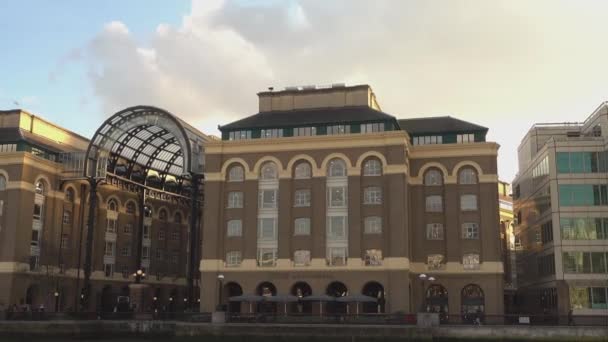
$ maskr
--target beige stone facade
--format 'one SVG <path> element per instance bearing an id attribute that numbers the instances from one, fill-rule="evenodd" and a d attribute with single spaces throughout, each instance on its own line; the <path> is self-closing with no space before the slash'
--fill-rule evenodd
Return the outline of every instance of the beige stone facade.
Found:
<path id="1" fill-rule="evenodd" d="M 84 261 L 88 204 L 88 184 L 83 181 L 65 179 L 59 153 L 85 150 L 88 143 L 86 139 L 23 111 L 0 112 L 0 129 L 3 135 L 0 145 L 0 305 L 28 304 L 34 309 L 42 305 L 49 311 L 55 311 L 55 293 L 58 293 L 57 310 L 74 310 L 78 305 L 84 274 L 82 267 Z M 139 209 L 137 194 L 107 183 L 99 187 L 92 261 L 92 296 L 88 310 L 100 310 L 111 311 L 116 304 L 116 295 L 128 295 L 128 285 L 133 283 L 133 272 L 138 268 L 135 256 L 138 236 Z M 145 305 L 150 308 L 156 295 L 159 305 L 173 305 L 175 310 L 181 309 L 185 297 L 188 227 L 188 206 L 157 200 L 149 200 L 148 204 L 152 209 L 152 216 L 144 221 L 150 226 L 145 244 L 148 248 L 148 276 L 144 282 L 149 285 Z M 111 202 L 116 204 L 115 211 L 108 207 Z"/>
<path id="2" fill-rule="evenodd" d="M 415 145 L 406 131 L 398 129 L 377 132 L 330 135 L 286 136 L 286 129 L 273 139 L 218 140 L 206 144 L 206 174 L 202 258 L 200 268 L 202 275 L 201 298 L 203 311 L 213 310 L 220 300 L 218 274 L 223 276 L 222 302 L 227 303 L 229 297 L 242 294 L 277 294 L 308 295 L 333 294 L 336 284 L 348 294 L 363 294 L 383 299 L 378 306 L 367 306 L 367 312 L 417 312 L 428 288 L 443 288 L 447 295 L 428 299 L 429 309 L 459 316 L 464 307 L 463 294 L 470 284 L 481 288 L 484 299 L 476 302 L 487 314 L 503 314 L 503 267 L 499 230 L 497 158 L 498 145 L 490 142 L 475 142 L 455 144 Z M 327 105 L 327 99 L 340 98 L 335 93 L 348 93 L 348 89 L 331 89 L 326 91 L 315 90 L 299 96 L 296 91 L 260 94 L 260 115 L 274 111 L 275 104 L 282 111 L 289 110 L 287 103 L 295 95 L 313 102 L 310 97 L 321 96 L 319 103 Z M 333 235 L 333 216 L 346 216 L 346 233 L 337 240 Z M 374 100 L 359 101 L 372 108 L 379 108 L 371 90 L 353 87 L 353 98 L 362 94 Z M 332 207 L 335 186 L 347 193 L 347 198 L 338 208 Z M 426 203 L 429 196 L 439 196 L 441 208 L 432 213 Z M 231 311 L 256 311 L 255 305 L 232 304 Z M 428 184 L 424 179 L 430 171 L 439 174 L 437 184 Z M 346 249 L 346 255 L 335 263 L 334 246 Z M 462 195 L 474 200 L 474 208 L 461 208 Z M 267 221 L 275 226 L 268 243 L 264 238 Z M 435 282 L 422 282 L 418 276 L 423 273 L 436 278 Z M 299 232 L 299 219 L 310 220 L 304 233 Z M 427 225 L 441 225 L 441 231 L 432 236 Z M 270 209 L 265 208 L 267 190 L 277 198 L 270 200 Z M 333 171 L 332 166 L 339 164 L 345 165 L 345 173 Z M 466 170 L 471 179 L 462 184 L 461 170 Z M 464 233 L 464 224 L 473 224 L 474 232 Z M 277 253 L 268 259 L 259 250 Z M 303 192 L 309 199 L 302 204 L 299 197 Z M 299 165 L 311 172 L 299 175 Z M 369 201 L 371 193 L 380 195 L 380 199 Z M 433 255 L 440 256 L 437 263 L 430 262 Z M 319 313 L 318 303 L 309 309 Z M 380 223 L 373 228 L 370 218 Z M 379 170 L 367 170 L 378 164 Z M 230 203 L 236 197 L 241 203 Z M 294 108 L 292 116 L 300 110 Z"/>

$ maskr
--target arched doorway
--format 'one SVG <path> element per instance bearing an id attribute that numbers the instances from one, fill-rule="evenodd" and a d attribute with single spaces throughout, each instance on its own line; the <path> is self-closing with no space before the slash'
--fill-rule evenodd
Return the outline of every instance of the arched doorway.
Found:
<path id="1" fill-rule="evenodd" d="M 485 311 L 485 300 L 483 291 L 478 285 L 474 284 L 469 284 L 464 287 L 461 292 L 461 312 L 463 316 L 463 320 L 472 324 L 478 317 L 481 323 L 483 320 L 483 315 Z"/>
<path id="2" fill-rule="evenodd" d="M 228 282 L 224 287 L 224 294 L 223 303 L 228 303 L 227 307 L 229 312 L 236 313 L 241 313 L 241 302 L 229 302 L 229 297 L 239 296 L 243 294 L 242 287 L 238 283 L 232 282 Z"/>
<path id="3" fill-rule="evenodd" d="M 292 286 L 291 290 L 291 294 L 299 298 L 300 299 L 312 295 L 312 290 L 309 284 L 305 282 L 297 282 Z M 301 300 L 297 303 L 292 303 L 292 312 L 296 313 L 305 314 L 312 314 L 312 302 L 302 302 Z"/>
<path id="4" fill-rule="evenodd" d="M 373 281 L 366 283 L 362 290 L 362 294 L 368 296 L 376 298 L 379 301 L 376 303 L 363 303 L 363 313 L 385 313 L 385 299 L 384 288 L 380 283 Z"/>
<path id="5" fill-rule="evenodd" d="M 256 289 L 256 294 L 265 297 L 274 296 L 278 293 L 275 285 L 269 282 L 261 282 Z M 258 304 L 258 312 L 273 313 L 277 313 L 277 308 L 276 303 L 272 302 L 262 302 Z"/>
<path id="6" fill-rule="evenodd" d="M 326 294 L 333 297 L 342 297 L 348 295 L 348 289 L 344 283 L 336 281 L 328 285 L 326 290 Z M 347 303 L 329 302 L 327 306 L 327 312 L 331 314 L 347 314 Z"/>
<path id="7" fill-rule="evenodd" d="M 101 311 L 104 313 L 109 313 L 114 311 L 115 304 L 114 297 L 112 290 L 112 287 L 109 285 L 107 285 L 103 287 L 101 294 Z"/>
<path id="8" fill-rule="evenodd" d="M 446 288 L 441 285 L 437 284 L 433 284 L 428 287 L 426 293 L 426 311 L 429 312 L 439 313 L 441 321 L 443 322 L 447 321 L 449 311 L 448 302 L 448 292 Z"/>

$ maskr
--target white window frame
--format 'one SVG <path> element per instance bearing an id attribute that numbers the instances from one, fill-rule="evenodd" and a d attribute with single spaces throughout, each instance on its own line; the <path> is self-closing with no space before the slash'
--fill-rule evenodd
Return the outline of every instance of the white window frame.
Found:
<path id="1" fill-rule="evenodd" d="M 368 160 L 364 163 L 363 171 L 363 175 L 366 176 L 381 176 L 382 174 L 382 163 L 377 159 L 373 158 Z"/>
<path id="2" fill-rule="evenodd" d="M 259 208 L 262 209 L 276 209 L 278 205 L 278 189 L 260 189 L 259 192 Z"/>
<path id="3" fill-rule="evenodd" d="M 244 179 L 244 168 L 240 165 L 234 165 L 229 169 L 228 180 L 230 182 L 242 182 Z"/>
<path id="4" fill-rule="evenodd" d="M 297 179 L 310 179 L 312 175 L 312 166 L 307 162 L 301 162 L 296 165 L 294 172 L 294 178 Z"/>
<path id="5" fill-rule="evenodd" d="M 443 212 L 443 197 L 440 195 L 428 195 L 430 196 L 426 196 L 425 205 L 425 211 L 428 212 Z M 439 202 L 434 201 L 438 198 Z"/>
<path id="6" fill-rule="evenodd" d="M 228 193 L 227 208 L 231 209 L 234 208 L 243 208 L 243 199 L 244 195 L 243 192 L 237 191 L 233 191 Z"/>
<path id="7" fill-rule="evenodd" d="M 429 240 L 444 240 L 444 229 L 443 224 L 439 223 L 428 223 L 426 226 L 426 239 Z"/>
<path id="8" fill-rule="evenodd" d="M 459 183 L 465 185 L 470 185 L 477 184 L 477 172 L 474 170 L 470 168 L 464 168 L 459 171 Z"/>
<path id="9" fill-rule="evenodd" d="M 327 208 L 346 208 L 348 204 L 348 186 L 327 186 Z M 342 200 L 334 199 L 338 197 L 341 190 L 342 196 Z"/>
<path id="10" fill-rule="evenodd" d="M 328 241 L 348 241 L 348 216 L 327 216 L 327 228 L 326 237 Z M 342 222 L 340 227 L 334 226 L 334 220 L 338 221 L 339 220 Z"/>
<path id="11" fill-rule="evenodd" d="M 339 159 L 333 159 L 329 162 L 327 176 L 328 178 L 343 177 L 347 177 L 348 172 L 347 170 L 347 166 L 344 160 L 337 158 Z"/>
<path id="12" fill-rule="evenodd" d="M 294 207 L 310 207 L 311 205 L 311 190 L 309 189 L 297 189 L 294 194 Z"/>
<path id="13" fill-rule="evenodd" d="M 480 264 L 481 262 L 479 253 L 467 253 L 463 255 L 462 259 L 463 269 L 466 270 L 476 270 L 480 269 Z"/>
<path id="14" fill-rule="evenodd" d="M 115 243 L 112 241 L 105 241 L 104 252 L 104 256 L 113 257 L 115 256 Z"/>
<path id="15" fill-rule="evenodd" d="M 238 219 L 232 219 L 234 220 L 229 220 L 226 225 L 227 225 L 227 233 L 226 233 L 228 237 L 241 237 L 242 235 L 242 220 Z"/>
<path id="16" fill-rule="evenodd" d="M 311 219 L 307 217 L 299 217 L 301 218 L 296 218 L 294 221 L 294 236 L 306 236 L 311 234 Z"/>
<path id="17" fill-rule="evenodd" d="M 424 177 L 424 185 L 427 186 L 442 186 L 444 182 L 442 172 L 436 169 L 430 169 L 425 172 Z"/>
<path id="18" fill-rule="evenodd" d="M 237 267 L 241 265 L 242 260 L 242 256 L 241 251 L 230 251 L 226 253 L 226 266 L 229 267 Z"/>
<path id="19" fill-rule="evenodd" d="M 270 218 L 263 217 L 258 219 L 258 236 L 257 234 L 258 241 L 277 241 L 277 218 L 274 217 Z M 264 225 L 268 223 L 268 222 L 272 222 L 271 234 L 267 234 L 268 232 L 267 228 L 270 228 Z"/>
<path id="20" fill-rule="evenodd" d="M 378 216 L 369 216 L 364 218 L 364 234 L 381 234 L 382 232 L 382 217 Z"/>
<path id="21" fill-rule="evenodd" d="M 364 204 L 369 205 L 378 205 L 382 204 L 382 188 L 378 186 L 371 186 L 364 188 Z"/>
<path id="22" fill-rule="evenodd" d="M 462 239 L 473 240 L 479 239 L 479 224 L 474 222 L 466 222 L 462 224 Z"/>
<path id="23" fill-rule="evenodd" d="M 464 194 L 460 196 L 460 202 L 461 210 L 464 211 L 474 211 L 478 210 L 478 206 L 477 195 L 473 194 Z"/>
<path id="24" fill-rule="evenodd" d="M 275 163 L 273 162 L 266 162 L 261 166 L 260 171 L 260 180 L 274 180 L 278 179 L 278 169 Z"/>

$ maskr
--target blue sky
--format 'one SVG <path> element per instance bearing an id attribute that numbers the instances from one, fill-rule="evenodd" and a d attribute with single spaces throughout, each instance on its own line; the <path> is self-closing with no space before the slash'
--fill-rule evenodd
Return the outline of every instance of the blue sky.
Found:
<path id="1" fill-rule="evenodd" d="M 176 25 L 190 9 L 190 1 L 182 0 L 161 1 L 157 0 L 137 0 L 127 1 L 113 0 L 103 1 L 51 0 L 45 1 L 22 0 L 14 1 L 6 0 L 0 2 L 0 39 L 3 51 L 0 55 L 0 109 L 16 108 L 13 102 L 17 101 L 23 107 L 84 135 L 91 135 L 102 118 L 101 108 L 86 78 L 86 67 L 81 63 L 62 64 L 65 59 L 77 49 L 85 46 L 109 21 L 120 21 L 128 24 L 131 34 L 144 44 L 150 38 L 157 26 L 161 23 Z"/>
<path id="2" fill-rule="evenodd" d="M 572 0 L 377 0 L 115 0 L 97 1 L 55 0 L 0 0 L 0 109 L 14 108 L 17 100 L 21 107 L 82 135 L 90 136 L 104 118 L 126 107 L 143 104 L 159 106 L 179 116 L 206 133 L 217 134 L 217 126 L 255 113 L 257 108 L 256 93 L 271 86 L 280 89 L 285 86 L 340 83 L 372 85 L 383 111 L 400 118 L 450 115 L 488 127 L 488 140 L 499 142 L 499 178 L 511 181 L 517 172 L 517 146 L 534 122 L 582 121 L 603 101 L 608 100 L 608 68 L 606 63 L 608 27 L 605 23 L 608 1 Z"/>

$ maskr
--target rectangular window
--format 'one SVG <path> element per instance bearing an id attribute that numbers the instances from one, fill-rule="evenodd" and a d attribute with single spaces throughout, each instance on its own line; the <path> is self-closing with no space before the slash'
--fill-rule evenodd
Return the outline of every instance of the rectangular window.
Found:
<path id="1" fill-rule="evenodd" d="M 229 191 L 228 196 L 227 208 L 243 208 L 243 193 L 241 192 L 230 192 Z"/>
<path id="2" fill-rule="evenodd" d="M 283 129 L 262 129 L 261 132 L 261 138 L 264 139 L 276 138 L 283 137 Z"/>
<path id="3" fill-rule="evenodd" d="M 178 230 L 173 230 L 175 231 L 172 231 L 171 235 L 171 239 L 175 241 L 176 241 L 180 239 L 180 234 Z"/>
<path id="4" fill-rule="evenodd" d="M 472 211 L 477 210 L 477 196 L 472 194 L 467 194 L 465 195 L 461 195 L 461 199 L 460 203 L 461 207 L 461 210 L 466 211 Z"/>
<path id="5" fill-rule="evenodd" d="M 329 266 L 344 266 L 346 265 L 347 257 L 347 248 L 345 247 L 331 247 L 327 249 L 327 261 Z"/>
<path id="6" fill-rule="evenodd" d="M 151 227 L 147 225 L 144 225 L 143 228 L 143 239 L 150 239 L 150 229 Z"/>
<path id="7" fill-rule="evenodd" d="M 296 250 L 294 253 L 294 266 L 310 266 L 311 256 L 311 254 L 309 250 Z"/>
<path id="8" fill-rule="evenodd" d="M 112 219 L 107 219 L 106 232 L 109 233 L 116 233 L 117 223 L 117 221 Z"/>
<path id="9" fill-rule="evenodd" d="M 316 127 L 297 127 L 293 129 L 293 136 L 313 136 L 317 135 L 316 131 Z"/>
<path id="10" fill-rule="evenodd" d="M 364 204 L 373 205 L 383 204 L 382 203 L 382 189 L 379 187 L 366 187 L 364 190 Z"/>
<path id="11" fill-rule="evenodd" d="M 557 169 L 558 173 L 595 173 L 600 172 L 600 158 L 601 154 L 597 152 L 556 152 Z"/>
<path id="12" fill-rule="evenodd" d="M 156 249 L 156 259 L 160 261 L 164 260 L 165 252 L 164 250 L 160 249 Z"/>
<path id="13" fill-rule="evenodd" d="M 577 251 L 573 252 L 563 252 L 562 257 L 564 273 L 608 273 L 607 266 L 606 253 L 602 252 L 580 252 Z"/>
<path id="14" fill-rule="evenodd" d="M 607 303 L 607 299 L 608 295 L 607 292 L 608 288 L 602 287 L 594 287 L 590 288 L 590 295 L 591 309 L 606 309 L 608 308 Z"/>
<path id="15" fill-rule="evenodd" d="M 272 267 L 276 266 L 277 254 L 277 248 L 258 248 L 258 266 L 265 267 Z"/>
<path id="16" fill-rule="evenodd" d="M 347 191 L 346 187 L 328 187 L 327 192 L 328 190 L 328 208 L 342 208 L 346 207 L 347 203 Z"/>
<path id="17" fill-rule="evenodd" d="M 278 190 L 274 189 L 276 190 L 260 190 L 259 193 L 259 202 L 260 208 L 269 209 L 277 208 L 277 200 Z"/>
<path id="18" fill-rule="evenodd" d="M 311 193 L 310 189 L 300 189 L 295 191 L 294 200 L 294 206 L 297 207 L 309 207 L 311 204 Z"/>
<path id="19" fill-rule="evenodd" d="M 367 133 L 380 132 L 384 131 L 385 128 L 384 123 L 369 123 L 365 124 L 360 124 L 360 129 L 361 133 Z"/>
<path id="20" fill-rule="evenodd" d="M 370 249 L 365 251 L 365 256 L 364 260 L 366 266 L 381 266 L 382 264 L 382 251 L 378 249 Z"/>
<path id="21" fill-rule="evenodd" d="M 63 211 L 63 216 L 62 221 L 64 225 L 70 225 L 71 223 L 71 212 L 66 210 Z"/>
<path id="22" fill-rule="evenodd" d="M 438 135 L 440 136 L 418 136 L 413 138 L 413 144 L 416 145 L 440 144 L 442 144 L 442 136 Z"/>
<path id="23" fill-rule="evenodd" d="M 234 132 L 229 132 L 229 140 L 240 140 L 251 139 L 252 137 L 251 131 L 232 131 Z"/>
<path id="24" fill-rule="evenodd" d="M 258 240 L 277 240 L 276 220 L 275 218 L 260 218 L 258 222 Z"/>
<path id="25" fill-rule="evenodd" d="M 559 186 L 559 200 L 561 206 L 587 206 L 608 205 L 608 189 L 606 185 L 573 184 L 563 184 Z"/>
<path id="26" fill-rule="evenodd" d="M 372 216 L 370 217 L 366 217 L 364 220 L 364 233 L 367 234 L 381 234 L 382 232 L 382 218 L 378 216 Z"/>
<path id="27" fill-rule="evenodd" d="M 479 237 L 479 228 L 477 223 L 463 223 L 462 226 L 462 238 L 465 239 L 478 239 Z"/>
<path id="28" fill-rule="evenodd" d="M 429 212 L 441 212 L 443 211 L 442 202 L 442 197 L 438 195 L 432 195 L 426 197 L 426 211 Z"/>
<path id="29" fill-rule="evenodd" d="M 121 255 L 124 257 L 129 257 L 131 254 L 131 247 L 128 245 L 126 245 L 121 248 Z"/>
<path id="30" fill-rule="evenodd" d="M 466 270 L 475 270 L 480 268 L 480 258 L 479 254 L 472 253 L 470 254 L 465 254 L 463 257 L 463 269 Z"/>
<path id="31" fill-rule="evenodd" d="M 176 264 L 179 262 L 179 253 L 174 251 L 171 254 L 170 259 L 171 263 Z"/>
<path id="32" fill-rule="evenodd" d="M 427 240 L 443 240 L 444 238 L 444 233 L 443 224 L 439 223 L 431 223 L 426 225 L 426 234 Z"/>
<path id="33" fill-rule="evenodd" d="M 346 134 L 350 133 L 350 125 L 333 125 L 327 127 L 327 135 L 335 135 Z"/>
<path id="34" fill-rule="evenodd" d="M 158 232 L 158 240 L 164 240 L 165 238 L 165 231 L 164 229 L 160 229 Z"/>
<path id="35" fill-rule="evenodd" d="M 34 220 L 39 220 L 41 219 L 42 211 L 42 206 L 39 204 L 34 204 L 34 209 L 33 216 Z"/>
<path id="36" fill-rule="evenodd" d="M 474 135 L 475 134 L 458 134 L 457 137 L 457 143 L 471 143 L 475 142 Z"/>
<path id="37" fill-rule="evenodd" d="M 238 237 L 242 236 L 242 220 L 229 220 L 227 224 L 227 236 L 232 237 Z"/>
<path id="38" fill-rule="evenodd" d="M 347 216 L 329 216 L 327 220 L 328 220 L 327 231 L 327 240 L 347 240 L 347 235 L 346 224 Z"/>
<path id="39" fill-rule="evenodd" d="M 311 231 L 311 222 L 310 218 L 296 218 L 294 221 L 294 235 L 310 235 Z"/>
<path id="40" fill-rule="evenodd" d="M 226 254 L 226 265 L 229 267 L 239 266 L 241 263 L 241 252 L 239 251 L 231 251 Z"/>

